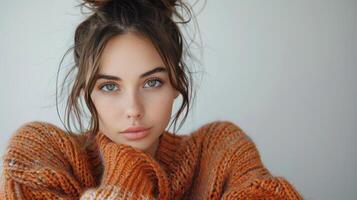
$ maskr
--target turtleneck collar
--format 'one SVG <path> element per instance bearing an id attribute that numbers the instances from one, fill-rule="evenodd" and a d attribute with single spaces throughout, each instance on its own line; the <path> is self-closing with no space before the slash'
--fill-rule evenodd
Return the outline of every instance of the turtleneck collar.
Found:
<path id="1" fill-rule="evenodd" d="M 155 160 L 163 167 L 166 172 L 168 172 L 169 166 L 170 162 L 171 164 L 174 157 L 174 156 L 177 151 L 178 147 L 183 139 L 184 136 L 179 136 L 167 131 L 163 131 L 165 132 L 160 136 L 159 140 L 159 144 L 155 154 Z"/>

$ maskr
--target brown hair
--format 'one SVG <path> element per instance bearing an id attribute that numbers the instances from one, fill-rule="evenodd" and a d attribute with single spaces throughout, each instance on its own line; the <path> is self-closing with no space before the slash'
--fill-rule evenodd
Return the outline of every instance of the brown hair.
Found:
<path id="1" fill-rule="evenodd" d="M 66 102 L 65 113 L 65 121 L 68 123 L 63 125 L 69 133 L 73 133 L 71 129 L 71 114 L 73 114 L 74 118 L 79 124 L 80 132 L 84 132 L 82 120 L 83 112 L 83 104 L 80 98 L 82 93 L 87 107 L 91 115 L 88 129 L 92 138 L 99 129 L 98 118 L 98 114 L 92 101 L 90 95 L 96 82 L 96 75 L 99 71 L 100 67 L 100 59 L 103 51 L 107 43 L 112 37 L 130 32 L 136 33 L 148 39 L 152 42 L 168 69 L 169 78 L 172 85 L 182 96 L 182 102 L 179 109 L 170 125 L 174 124 L 174 133 L 176 133 L 176 123 L 182 113 L 186 111 L 179 127 L 179 130 L 187 117 L 191 104 L 195 96 L 192 85 L 193 80 L 192 73 L 186 65 L 183 58 L 186 56 L 194 58 L 187 48 L 183 48 L 187 43 L 180 30 L 178 24 L 185 24 L 191 21 L 193 15 L 190 7 L 186 4 L 179 0 L 85 0 L 80 5 L 81 9 L 86 8 L 91 9 L 91 15 L 78 25 L 75 31 L 74 42 L 74 46 L 67 50 L 61 60 L 57 76 L 57 81 L 60 68 L 65 56 L 73 50 L 74 64 L 70 69 L 63 80 L 61 93 L 62 95 L 65 82 L 71 73 L 77 71 L 75 78 Z M 188 20 L 184 19 L 183 15 L 179 14 L 177 7 L 182 8 L 189 15 Z M 58 115 L 60 116 L 58 111 L 57 88 L 56 89 L 56 106 Z M 175 22 L 172 17 L 177 17 L 180 21 Z"/>

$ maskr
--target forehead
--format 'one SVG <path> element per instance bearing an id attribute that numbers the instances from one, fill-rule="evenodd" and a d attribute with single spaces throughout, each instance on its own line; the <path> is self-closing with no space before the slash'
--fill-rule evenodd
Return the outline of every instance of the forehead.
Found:
<path id="1" fill-rule="evenodd" d="M 159 54 L 154 46 L 150 40 L 139 35 L 131 32 L 122 35 L 116 36 L 109 40 L 103 52 L 101 59 L 101 63 L 100 72 L 105 73 L 114 74 L 123 73 L 138 72 L 147 71 L 155 67 L 160 66 L 165 66 Z"/>

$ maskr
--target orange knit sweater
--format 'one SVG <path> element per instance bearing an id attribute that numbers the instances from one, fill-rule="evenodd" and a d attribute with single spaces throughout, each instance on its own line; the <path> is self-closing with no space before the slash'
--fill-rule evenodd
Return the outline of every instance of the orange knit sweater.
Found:
<path id="1" fill-rule="evenodd" d="M 237 125 L 227 121 L 217 121 L 206 124 L 189 135 L 174 135 L 168 131 L 162 135 L 154 158 L 147 154 L 130 146 L 115 143 L 100 132 L 90 143 L 87 133 L 71 135 L 51 123 L 35 121 L 23 125 L 12 135 L 3 158 L 1 193 L 1 199 L 19 200 L 24 199 L 57 199 L 66 200 L 79 199 L 83 200 L 96 199 L 157 199 L 161 200 L 192 199 L 222 199 L 227 200 L 234 199 L 251 200 L 272 199 L 297 200 L 302 198 L 291 184 L 284 177 L 274 177 L 262 164 L 257 148 L 249 138 Z"/>

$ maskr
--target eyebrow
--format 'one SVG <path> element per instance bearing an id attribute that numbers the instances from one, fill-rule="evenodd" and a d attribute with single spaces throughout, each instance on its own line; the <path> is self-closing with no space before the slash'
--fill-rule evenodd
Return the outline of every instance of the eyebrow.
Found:
<path id="1" fill-rule="evenodd" d="M 165 72 L 165 73 L 167 72 L 166 68 L 162 67 L 157 67 L 153 69 L 144 73 L 141 76 L 140 74 L 140 78 L 146 77 L 153 74 L 161 72 Z M 120 81 L 123 80 L 119 77 L 98 73 L 96 80 L 100 79 L 104 79 Z"/>

